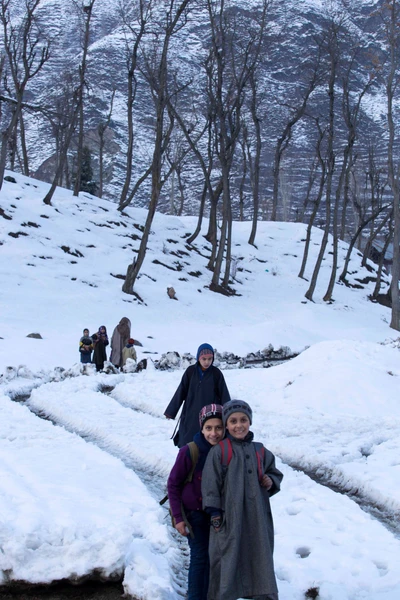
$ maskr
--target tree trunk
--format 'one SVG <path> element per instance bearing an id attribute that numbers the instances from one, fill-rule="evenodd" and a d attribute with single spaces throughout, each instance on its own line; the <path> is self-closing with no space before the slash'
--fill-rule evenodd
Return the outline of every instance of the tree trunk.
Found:
<path id="1" fill-rule="evenodd" d="M 314 269 L 309 288 L 304 296 L 309 300 L 312 300 L 326 248 L 328 240 L 331 217 L 331 198 L 332 182 L 335 164 L 335 158 L 333 146 L 334 134 L 334 111 L 335 91 L 336 69 L 336 61 L 330 45 L 330 71 L 328 88 L 329 106 L 328 136 L 327 151 L 327 166 L 326 189 L 326 221 L 320 249 Z"/>
<path id="2" fill-rule="evenodd" d="M 316 215 L 319 209 L 323 194 L 326 178 L 326 166 L 321 153 L 321 145 L 324 133 L 319 127 L 318 120 L 317 125 L 319 129 L 319 137 L 317 145 L 317 155 L 321 168 L 321 176 L 318 194 L 314 204 L 314 206 L 307 228 L 306 240 L 301 267 L 298 276 L 300 278 L 304 278 L 305 269 L 307 263 L 312 229 Z"/>
<path id="3" fill-rule="evenodd" d="M 81 180 L 81 174 L 83 145 L 84 139 L 84 89 L 86 85 L 87 54 L 89 45 L 90 23 L 95 0 L 91 0 L 83 6 L 86 17 L 83 44 L 83 52 L 81 64 L 79 66 L 79 80 L 80 80 L 78 92 L 79 120 L 79 124 L 77 146 L 77 155 L 76 176 L 73 193 L 74 197 L 79 195 Z"/>
<path id="4" fill-rule="evenodd" d="M 380 292 L 382 274 L 385 256 L 389 245 L 392 238 L 393 231 L 392 220 L 390 220 L 388 234 L 385 241 L 380 258 L 378 266 L 377 276 L 377 280 L 375 286 L 372 296 L 373 298 L 377 298 Z"/>
<path id="5" fill-rule="evenodd" d="M 28 176 L 30 175 L 29 166 L 29 162 L 26 141 L 25 126 L 23 116 L 21 111 L 19 118 L 21 148 L 22 152 L 23 162 L 23 167 L 22 171 L 24 175 Z"/>
<path id="6" fill-rule="evenodd" d="M 257 84 L 254 76 L 250 76 L 250 84 L 252 89 L 251 112 L 256 135 L 256 146 L 254 158 L 254 168 L 252 171 L 252 186 L 253 208 L 252 225 L 248 243 L 254 246 L 257 230 L 259 207 L 259 188 L 260 180 L 261 158 L 262 145 L 261 130 L 261 123 L 257 113 Z"/>
<path id="7" fill-rule="evenodd" d="M 376 213 L 373 213 L 369 218 L 360 223 L 354 235 L 352 236 L 346 256 L 343 269 L 341 274 L 338 280 L 345 282 L 346 280 L 347 273 L 352 251 L 355 245 L 358 238 L 362 232 L 364 228 L 384 210 L 389 207 L 386 206 L 382 208 Z M 389 215 L 386 217 L 384 222 L 387 222 Z"/>
<path id="8" fill-rule="evenodd" d="M 397 73 L 398 65 L 398 54 L 399 34 L 398 30 L 399 16 L 398 3 L 394 0 L 387 5 L 390 14 L 388 32 L 389 40 L 390 64 L 386 89 L 388 105 L 388 114 L 387 114 L 389 134 L 388 149 L 388 176 L 393 198 L 393 257 L 391 290 L 392 310 L 390 327 L 398 331 L 400 330 L 400 304 L 399 290 L 400 268 L 400 210 L 399 203 L 400 199 L 398 174 L 395 172 L 394 155 L 395 126 L 393 116 L 393 98 L 398 85 L 398 77 Z"/>
<path id="9" fill-rule="evenodd" d="M 172 1 L 170 5 L 170 10 L 166 17 L 167 25 L 165 29 L 161 56 L 159 65 L 157 69 L 157 82 L 154 81 L 155 72 L 150 75 L 152 90 L 155 95 L 156 107 L 156 131 L 151 171 L 152 178 L 151 197 L 147 216 L 139 249 L 136 260 L 132 264 L 128 266 L 126 279 L 122 287 L 122 291 L 128 294 L 133 294 L 133 289 L 138 275 L 142 266 L 146 253 L 148 240 L 162 185 L 161 179 L 162 165 L 162 157 L 167 142 L 163 143 L 165 111 L 168 102 L 167 97 L 168 53 L 170 41 L 176 27 L 190 0 L 183 0 L 179 5 L 174 15 L 172 13 L 174 6 Z M 168 136 L 172 133 L 170 126 Z"/>

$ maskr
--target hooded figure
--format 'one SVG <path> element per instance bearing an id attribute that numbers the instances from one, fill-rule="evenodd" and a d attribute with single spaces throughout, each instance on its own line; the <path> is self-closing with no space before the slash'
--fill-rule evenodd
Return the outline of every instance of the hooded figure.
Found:
<path id="1" fill-rule="evenodd" d="M 199 428 L 198 417 L 200 410 L 205 406 L 211 404 L 224 404 L 230 400 L 229 392 L 223 375 L 217 367 L 213 366 L 214 356 L 213 346 L 206 343 L 199 346 L 197 353 L 197 363 L 187 368 L 175 393 L 164 414 L 169 419 L 174 419 L 183 403 L 178 432 L 174 438 L 174 443 L 180 448 L 192 441 Z"/>
<path id="2" fill-rule="evenodd" d="M 134 345 L 134 339 L 130 338 L 129 338 L 127 343 L 123 349 L 122 354 L 122 362 L 124 367 L 126 363 L 128 358 L 129 358 L 135 361 L 137 360 L 137 356 L 136 351 Z"/>
<path id="3" fill-rule="evenodd" d="M 123 366 L 123 349 L 126 345 L 131 337 L 131 322 L 127 317 L 123 317 L 115 328 L 112 335 L 111 340 L 111 349 L 110 362 L 115 366 L 119 368 Z"/>

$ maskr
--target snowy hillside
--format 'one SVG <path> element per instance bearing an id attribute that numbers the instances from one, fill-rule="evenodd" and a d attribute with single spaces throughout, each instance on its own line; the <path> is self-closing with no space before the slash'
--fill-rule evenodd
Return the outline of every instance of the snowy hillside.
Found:
<path id="1" fill-rule="evenodd" d="M 133 336 L 144 344 L 144 351 L 160 353 L 170 350 L 194 353 L 199 344 L 208 339 L 219 351 L 231 351 L 241 355 L 262 349 L 271 344 L 276 348 L 286 345 L 297 353 L 313 343 L 328 339 L 383 341 L 395 333 L 389 329 L 390 311 L 386 308 L 372 303 L 367 299 L 375 283 L 361 284 L 372 273 L 359 267 L 360 259 L 355 252 L 351 262 L 349 281 L 363 288 L 335 287 L 333 304 L 328 305 L 321 300 L 326 290 L 331 266 L 328 258 L 324 261 L 313 304 L 304 298 L 309 283 L 297 277 L 301 264 L 306 228 L 305 224 L 260 222 L 256 239 L 257 249 L 247 244 L 250 222 L 235 223 L 233 231 L 233 251 L 236 270 L 234 285 L 238 295 L 229 298 L 210 292 L 211 274 L 206 268 L 211 246 L 200 235 L 191 247 L 184 240 L 195 230 L 196 218 L 156 215 L 145 261 L 140 278 L 135 289 L 142 301 L 122 293 L 122 277 L 138 248 L 146 213 L 143 209 L 127 209 L 122 217 L 113 203 L 83 194 L 77 199 L 67 190 L 59 190 L 51 207 L 44 205 L 42 200 L 48 188 L 46 184 L 15 175 L 17 183 L 5 182 L 2 192 L 0 227 L 1 276 L 2 282 L 0 305 L 2 319 L 0 338 L 0 368 L 22 362 L 31 368 L 62 366 L 68 367 L 78 360 L 77 342 L 85 326 L 93 333 L 104 323 L 110 334 L 123 315 L 131 319 Z M 314 229 L 306 277 L 312 274 L 322 232 Z M 178 301 L 170 300 L 166 292 L 169 286 L 174 287 Z M 44 340 L 27 339 L 25 335 L 38 331 Z M 347 245 L 340 246 L 341 268 Z"/>
<path id="2" fill-rule="evenodd" d="M 254 409 L 254 432 L 277 456 L 278 467 L 285 473 L 281 492 L 271 500 L 276 532 L 275 565 L 281 600 L 299 600 L 316 596 L 324 600 L 398 600 L 400 591 L 400 497 L 400 406 L 398 395 L 400 364 L 395 332 L 389 328 L 389 310 L 368 300 L 374 283 L 359 283 L 374 273 L 359 268 L 360 258 L 355 252 L 351 264 L 351 281 L 360 287 L 336 286 L 332 305 L 322 302 L 330 273 L 329 259 L 325 260 L 314 303 L 303 298 L 309 283 L 296 277 L 302 260 L 304 224 L 260 222 L 256 248 L 247 245 L 250 223 L 235 223 L 233 233 L 237 267 L 233 286 L 238 294 L 229 298 L 209 291 L 210 275 L 206 268 L 209 244 L 200 236 L 191 247 L 184 242 L 195 226 L 195 219 L 156 215 L 142 274 L 135 288 L 139 298 L 121 293 L 121 278 L 137 248 L 146 211 L 133 208 L 120 215 L 112 203 L 82 194 L 76 200 L 69 191 L 58 190 L 51 208 L 42 203 L 47 185 L 10 173 L 17 183 L 5 182 L 0 199 L 0 505 L 0 585 L 20 580 L 35 583 L 92 576 L 122 577 L 127 596 L 148 600 L 181 600 L 186 590 L 187 545 L 169 528 L 165 510 L 158 505 L 177 452 L 170 439 L 174 425 L 162 415 L 182 375 L 182 369 L 159 371 L 149 359 L 147 370 L 133 374 L 79 373 L 77 346 L 83 328 L 105 324 L 110 334 L 123 315 L 132 321 L 132 335 L 143 343 L 137 358 L 157 359 L 168 350 L 194 353 L 200 343 L 207 341 L 220 350 L 243 356 L 269 346 L 287 346 L 299 356 L 275 368 L 231 369 L 223 371 L 232 396 L 247 399 Z M 313 269 L 321 233 L 314 229 L 307 278 Z M 166 288 L 174 286 L 178 300 L 169 299 Z M 26 338 L 29 333 L 41 333 L 42 339 Z"/>

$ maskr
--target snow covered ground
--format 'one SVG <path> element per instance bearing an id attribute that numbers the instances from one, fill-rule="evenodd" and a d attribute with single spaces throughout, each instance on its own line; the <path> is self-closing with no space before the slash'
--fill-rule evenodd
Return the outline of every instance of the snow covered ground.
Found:
<path id="1" fill-rule="evenodd" d="M 185 592 L 186 547 L 170 529 L 165 510 L 158 505 L 177 452 L 170 440 L 174 424 L 164 419 L 162 414 L 184 371 L 158 371 L 148 359 L 148 370 L 135 374 L 79 374 L 77 344 L 84 326 L 93 332 L 104 323 L 110 332 L 123 315 L 131 319 L 133 336 L 144 343 L 137 356 L 156 359 L 170 349 L 194 354 L 198 345 L 206 340 L 222 351 L 232 351 L 241 356 L 268 346 L 288 346 L 300 355 L 288 363 L 269 369 L 232 369 L 223 371 L 232 396 L 248 400 L 254 409 L 254 433 L 277 455 L 279 468 L 285 473 L 282 490 L 272 501 L 276 533 L 275 563 L 281 600 L 302 600 L 307 590 L 317 587 L 322 600 L 398 600 L 400 592 L 400 403 L 398 399 L 400 364 L 395 332 L 389 328 L 389 310 L 366 299 L 373 288 L 373 281 L 358 289 L 336 285 L 333 305 L 322 302 L 330 272 L 329 260 L 325 260 L 314 303 L 304 300 L 307 282 L 298 278 L 306 227 L 300 224 L 260 223 L 256 249 L 247 245 L 250 223 L 234 225 L 234 247 L 238 270 L 234 286 L 240 296 L 225 297 L 209 292 L 210 273 L 206 269 L 209 246 L 202 237 L 195 241 L 196 252 L 184 243 L 195 226 L 195 219 L 157 215 L 142 275 L 135 288 L 144 303 L 121 293 L 121 279 L 137 245 L 146 212 L 129 208 L 122 217 L 108 201 L 59 190 L 51 208 L 41 202 L 48 186 L 12 173 L 18 183 L 5 182 L 0 199 L 0 456 L 0 585 L 17 579 L 35 583 L 95 574 L 106 577 L 124 574 L 124 591 L 142 600 L 178 600 Z M 360 257 L 353 253 L 350 281 L 357 283 L 374 274 L 359 267 Z M 307 276 L 311 274 L 322 233 L 314 231 Z M 169 300 L 165 288 L 174 286 L 179 301 Z M 43 339 L 25 338 L 31 332 L 39 332 Z M 372 514 L 361 509 L 357 502 L 374 509 Z M 347 247 L 342 243 L 341 259 Z"/>

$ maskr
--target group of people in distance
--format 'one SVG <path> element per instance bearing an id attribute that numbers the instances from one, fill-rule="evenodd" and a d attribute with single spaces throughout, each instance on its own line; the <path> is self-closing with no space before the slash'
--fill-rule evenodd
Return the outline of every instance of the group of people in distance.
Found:
<path id="1" fill-rule="evenodd" d="M 279 600 L 273 562 L 274 530 L 269 498 L 278 492 L 283 475 L 275 466 L 275 457 L 262 443 L 256 442 L 250 428 L 253 418 L 252 409 L 246 401 L 231 399 L 222 372 L 213 365 L 214 351 L 210 344 L 202 344 L 197 351 L 197 362 L 186 370 L 176 391 L 164 414 L 167 419 L 174 419 L 183 405 L 180 419 L 173 437 L 175 444 L 180 448 L 167 482 L 169 503 L 174 525 L 180 534 L 187 537 L 190 549 L 190 561 L 188 579 L 188 600 L 236 600 L 240 598 L 252 598 L 258 600 Z"/>
<path id="2" fill-rule="evenodd" d="M 98 372 L 104 368 L 104 364 L 107 359 L 107 352 L 106 348 L 109 344 L 109 341 L 106 328 L 103 324 L 94 335 L 90 336 L 89 329 L 85 328 L 79 343 L 80 363 L 94 363 Z M 115 328 L 111 338 L 111 347 L 110 362 L 117 368 L 121 368 L 125 365 L 128 357 L 136 361 L 137 357 L 134 345 L 134 339 L 131 338 L 131 322 L 127 317 L 123 317 Z"/>

